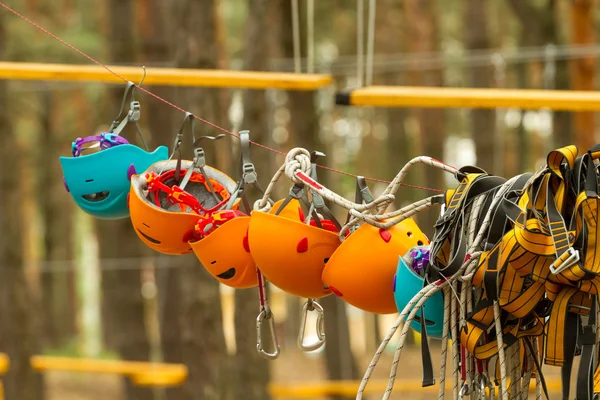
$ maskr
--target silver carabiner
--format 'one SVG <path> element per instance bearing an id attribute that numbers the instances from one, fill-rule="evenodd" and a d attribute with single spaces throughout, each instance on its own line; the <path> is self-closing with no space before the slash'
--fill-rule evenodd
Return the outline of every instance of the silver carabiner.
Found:
<path id="1" fill-rule="evenodd" d="M 301 325 L 298 340 L 298 347 L 304 351 L 313 351 L 322 347 L 325 343 L 324 320 L 324 312 L 322 306 L 312 299 L 308 299 L 308 301 L 304 304 L 303 308 Z M 307 317 L 309 311 L 317 311 L 317 316 L 316 327 L 317 341 L 312 344 L 305 344 L 304 339 Z"/>
<path id="2" fill-rule="evenodd" d="M 462 398 L 471 394 L 471 391 L 469 385 L 465 382 L 464 382 L 459 392 L 459 397 Z"/>
<path id="3" fill-rule="evenodd" d="M 269 310 L 263 308 L 260 312 L 257 318 L 256 326 L 257 334 L 257 350 L 262 357 L 273 360 L 278 358 L 280 353 L 280 348 L 278 343 L 276 334 L 275 329 L 275 324 L 272 312 Z M 271 353 L 265 351 L 263 347 L 262 335 L 261 331 L 263 320 L 269 320 L 269 327 L 272 338 L 272 342 L 274 351 Z"/>

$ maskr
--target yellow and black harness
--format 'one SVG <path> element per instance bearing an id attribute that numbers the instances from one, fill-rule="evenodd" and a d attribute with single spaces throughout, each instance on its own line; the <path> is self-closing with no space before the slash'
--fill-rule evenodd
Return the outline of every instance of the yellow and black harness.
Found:
<path id="1" fill-rule="evenodd" d="M 474 199 L 485 196 L 477 218 L 477 227 L 481 225 L 487 213 L 491 213 L 491 220 L 484 239 L 476 250 L 482 252 L 472 278 L 473 308 L 461 325 L 460 345 L 477 360 L 488 360 L 496 368 L 492 375 L 498 384 L 498 347 L 494 303 L 500 307 L 503 347 L 507 349 L 516 343 L 520 344 L 521 359 L 534 359 L 534 374 L 541 373 L 541 364 L 562 366 L 563 398 L 569 398 L 572 365 L 575 356 L 581 356 L 576 388 L 576 399 L 592 399 L 594 392 L 600 391 L 600 372 L 595 373 L 597 364 L 596 305 L 600 285 L 600 233 L 597 228 L 599 217 L 599 173 L 596 161 L 600 156 L 600 144 L 578 157 L 575 145 L 562 148 L 549 152 L 546 167 L 535 174 L 522 174 L 508 182 L 503 178 L 489 175 L 473 167 L 464 168 L 456 175 L 460 183 L 456 189 L 446 193 L 446 211 L 436 223 L 434 237 L 431 243 L 432 259 L 428 272 L 433 279 L 453 276 L 469 257 L 465 231 L 467 218 L 472 218 Z M 494 208 L 489 207 L 503 184 L 505 190 Z M 535 347 L 534 338 L 538 338 L 539 352 Z"/>

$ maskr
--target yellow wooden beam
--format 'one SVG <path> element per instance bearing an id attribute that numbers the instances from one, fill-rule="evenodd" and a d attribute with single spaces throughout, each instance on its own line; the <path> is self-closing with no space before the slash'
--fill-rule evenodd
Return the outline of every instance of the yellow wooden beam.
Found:
<path id="1" fill-rule="evenodd" d="M 128 376 L 134 384 L 146 386 L 174 386 L 183 383 L 187 377 L 187 366 L 180 364 L 172 364 L 126 361 L 114 360 L 106 360 L 86 359 L 59 357 L 33 356 L 31 359 L 31 364 L 34 369 L 41 372 L 48 371 L 63 371 L 87 373 L 100 374 L 115 374 Z"/>
<path id="2" fill-rule="evenodd" d="M 315 90 L 331 84 L 333 79 L 330 75 L 286 73 L 284 72 L 259 72 L 224 70 L 161 68 L 147 67 L 144 85 L 228 88 L 273 89 L 298 90 Z M 100 66 L 90 65 L 46 64 L 36 63 L 0 62 L 0 79 L 11 80 L 73 81 L 101 82 L 110 83 L 123 83 L 123 81 Z M 112 70 L 126 79 L 137 83 L 142 79 L 143 71 L 141 67 L 121 66 L 107 66 Z"/>
<path id="3" fill-rule="evenodd" d="M 600 91 L 570 91 L 548 90 L 514 89 L 451 88 L 430 87 L 376 86 L 372 86 L 336 94 L 336 104 L 343 105 L 385 107 L 419 107 L 442 108 L 497 108 L 546 109 L 577 111 L 600 111 Z"/>
<path id="4" fill-rule="evenodd" d="M 9 359 L 7 355 L 3 353 L 0 353 L 0 376 L 4 375 L 7 371 L 10 365 Z"/>
<path id="5" fill-rule="evenodd" d="M 340 396 L 355 397 L 359 387 L 360 381 L 355 381 L 345 380 L 343 381 L 298 382 L 290 383 L 273 383 L 269 384 L 269 392 L 273 397 L 282 398 L 308 398 L 332 396 Z M 439 387 L 436 385 L 423 388 L 420 380 L 397 379 L 393 389 L 394 392 L 414 393 L 432 394 L 437 394 Z M 385 392 L 388 382 L 387 378 L 384 380 L 371 380 L 365 390 L 366 394 L 370 393 L 379 394 Z M 562 387 L 562 382 L 558 379 L 550 379 L 546 381 L 549 392 L 560 392 Z M 535 384 L 530 385 L 530 391 L 535 391 Z M 452 391 L 452 387 L 447 384 L 446 391 Z"/>

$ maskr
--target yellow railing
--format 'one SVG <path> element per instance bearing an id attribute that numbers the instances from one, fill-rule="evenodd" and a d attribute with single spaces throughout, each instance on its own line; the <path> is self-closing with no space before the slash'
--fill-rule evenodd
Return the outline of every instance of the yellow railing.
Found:
<path id="1" fill-rule="evenodd" d="M 342 381 L 297 382 L 281 383 L 270 383 L 269 390 L 272 396 L 278 398 L 309 398 L 333 396 L 335 395 L 340 396 L 355 397 L 361 381 L 344 380 Z M 437 385 L 423 388 L 420 380 L 397 379 L 392 392 L 417 393 L 429 394 L 436 395 L 439 389 Z M 380 394 L 385 392 L 389 380 L 371 380 L 364 393 Z M 547 379 L 546 382 L 549 392 L 561 392 L 561 381 L 557 379 Z M 446 391 L 452 391 L 452 385 L 447 382 Z M 530 391 L 535 391 L 535 385 L 531 385 Z"/>
<path id="2" fill-rule="evenodd" d="M 125 376 L 129 378 L 134 385 L 141 386 L 155 386 L 166 387 L 177 386 L 183 384 L 187 378 L 188 373 L 186 365 L 180 364 L 173 364 L 142 362 L 111 360 L 104 360 L 60 357 L 34 356 L 30 359 L 32 368 L 39 372 L 56 371 L 65 371 L 82 373 L 101 374 L 112 374 Z M 7 355 L 0 353 L 0 376 L 4 375 L 9 367 L 9 360 Z M 0 400 L 4 399 L 2 386 L 0 381 Z"/>
<path id="3" fill-rule="evenodd" d="M 311 74 L 302 74 L 279 72 L 260 72 L 225 70 L 185 69 L 148 67 L 143 85 L 153 85 L 199 87 L 267 89 L 306 90 L 314 90 L 332 84 L 332 79 L 331 75 Z M 0 62 L 0 79 L 10 80 L 79 81 L 114 83 L 124 83 L 119 78 L 100 66 L 89 65 L 46 64 L 36 63 Z M 143 75 L 142 67 L 120 66 L 107 66 L 113 71 L 128 80 L 139 83 Z"/>
<path id="4" fill-rule="evenodd" d="M 434 87 L 372 86 L 337 94 L 336 103 L 341 105 L 385 107 L 421 107 L 444 108 L 497 108 L 546 109 L 577 111 L 600 111 L 600 92 L 594 91 L 512 89 L 458 88 Z"/>
<path id="5" fill-rule="evenodd" d="M 112 374 L 126 376 L 137 386 L 177 386 L 184 383 L 188 374 L 187 367 L 181 364 L 172 364 L 108 360 L 39 356 L 32 356 L 31 361 L 32 367 L 39 372 L 54 371 L 64 371 L 95 374 Z M 341 380 L 340 381 L 296 382 L 277 382 L 269 384 L 269 391 L 272 396 L 278 398 L 310 398 L 336 395 L 354 397 L 361 381 Z M 400 379 L 395 382 L 393 392 L 436 394 L 439 388 L 435 386 L 423 388 L 420 380 Z M 388 380 L 371 380 L 364 393 L 383 393 L 387 386 Z M 546 379 L 548 391 L 557 392 L 561 391 L 561 381 L 557 379 Z M 4 375 L 9 367 L 9 358 L 4 354 L 0 353 L 0 376 Z M 3 400 L 2 387 L 0 383 L 0 400 Z M 446 390 L 451 390 L 449 384 Z"/>

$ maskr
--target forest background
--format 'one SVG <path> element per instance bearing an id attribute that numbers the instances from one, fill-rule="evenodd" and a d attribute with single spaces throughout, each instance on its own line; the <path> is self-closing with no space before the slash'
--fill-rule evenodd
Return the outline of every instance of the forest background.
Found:
<path id="1" fill-rule="evenodd" d="M 271 295 L 283 356 L 270 363 L 256 354 L 255 323 L 258 307 L 256 290 L 227 290 L 210 277 L 193 256 L 164 257 L 142 246 L 127 220 L 94 220 L 79 210 L 64 189 L 58 157 L 69 154 L 73 139 L 105 131 L 118 111 L 124 87 L 92 83 L 0 81 L 0 194 L 0 351 L 9 354 L 12 367 L 4 378 L 6 399 L 125 399 L 130 400 L 269 399 L 269 382 L 358 379 L 395 315 L 382 317 L 359 312 L 332 295 L 323 299 L 328 342 L 323 351 L 303 355 L 296 347 L 302 301 L 273 289 Z M 334 88 L 311 92 L 152 87 L 146 88 L 207 120 L 232 131 L 249 128 L 253 140 L 283 152 L 298 146 L 328 154 L 321 163 L 347 172 L 389 180 L 411 157 L 426 154 L 455 165 L 475 164 L 494 174 L 508 176 L 538 168 L 551 148 L 573 143 L 584 149 L 596 142 L 597 120 L 595 113 L 552 112 L 548 110 L 390 109 L 335 107 Z M 600 12 L 594 0 L 377 0 L 374 48 L 373 84 L 392 85 L 563 89 L 596 90 L 598 47 L 595 43 Z M 288 0 L 8 0 L 4 2 L 103 63 L 118 65 L 293 71 L 292 2 Z M 182 387 L 164 390 L 133 387 L 127 379 L 54 373 L 41 375 L 29 368 L 29 357 L 34 354 L 186 363 L 190 376 Z M 356 86 L 357 2 L 348 0 L 315 1 L 315 72 L 333 73 L 337 90 Z M 0 11 L 0 53 L 5 61 L 84 64 L 86 59 L 4 10 Z M 141 127 L 153 146 L 169 145 L 184 116 L 178 111 L 138 91 L 142 109 Z M 212 166 L 237 176 L 237 143 L 231 137 L 206 147 Z M 253 151 L 263 187 L 281 163 L 283 157 L 256 147 Z M 324 171 L 319 178 L 336 191 L 351 198 L 354 191 L 354 178 Z M 419 170 L 407 176 L 409 184 L 442 189 L 453 183 L 438 175 Z M 399 193 L 397 206 L 427 196 L 427 191 L 404 187 Z M 306 3 L 299 0 L 301 13 L 303 72 L 306 68 Z M 419 379 L 419 356 L 416 349 L 402 376 Z M 435 214 L 424 215 L 417 220 L 426 233 L 431 234 Z M 208 125 L 197 124 L 197 131 L 209 135 L 221 133 Z M 278 187 L 277 196 L 283 197 L 288 188 Z"/>

